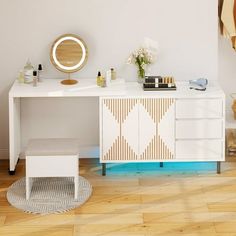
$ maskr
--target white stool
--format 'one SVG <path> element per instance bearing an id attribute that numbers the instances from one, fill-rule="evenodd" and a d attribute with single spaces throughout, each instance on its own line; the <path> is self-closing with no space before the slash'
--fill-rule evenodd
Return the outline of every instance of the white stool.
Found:
<path id="1" fill-rule="evenodd" d="M 79 171 L 78 160 L 79 156 L 78 141 L 77 139 L 33 139 L 29 141 L 29 143 L 26 152 L 26 199 L 29 199 L 32 186 L 33 183 L 32 178 L 35 177 L 74 177 L 74 195 L 75 199 L 78 199 L 78 179 Z"/>

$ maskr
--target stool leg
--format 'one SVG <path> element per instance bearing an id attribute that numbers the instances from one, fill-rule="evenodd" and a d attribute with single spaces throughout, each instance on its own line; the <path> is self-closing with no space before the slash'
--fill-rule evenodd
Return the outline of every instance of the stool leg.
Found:
<path id="1" fill-rule="evenodd" d="M 74 179 L 74 196 L 75 200 L 78 200 L 78 189 L 79 179 L 78 181 L 79 177 L 77 176 L 75 176 Z"/>

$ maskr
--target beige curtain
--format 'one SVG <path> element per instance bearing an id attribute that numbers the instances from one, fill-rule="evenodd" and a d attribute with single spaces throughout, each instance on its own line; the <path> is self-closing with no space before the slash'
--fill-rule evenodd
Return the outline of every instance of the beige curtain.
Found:
<path id="1" fill-rule="evenodd" d="M 236 0 L 219 0 L 219 18 L 220 30 L 222 34 L 226 37 L 230 39 L 233 48 L 236 48 Z"/>

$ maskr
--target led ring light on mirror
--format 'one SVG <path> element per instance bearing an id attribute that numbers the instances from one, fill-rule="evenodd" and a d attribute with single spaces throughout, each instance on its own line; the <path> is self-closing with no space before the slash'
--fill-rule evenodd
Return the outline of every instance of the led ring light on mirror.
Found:
<path id="1" fill-rule="evenodd" d="M 78 71 L 85 65 L 87 61 L 88 53 L 87 47 L 85 43 L 79 36 L 72 34 L 65 34 L 56 39 L 53 44 L 51 48 L 50 58 L 52 63 L 58 70 L 68 74 L 68 79 L 61 81 L 61 83 L 65 85 L 69 85 L 76 84 L 78 81 L 70 78 L 70 74 Z"/>

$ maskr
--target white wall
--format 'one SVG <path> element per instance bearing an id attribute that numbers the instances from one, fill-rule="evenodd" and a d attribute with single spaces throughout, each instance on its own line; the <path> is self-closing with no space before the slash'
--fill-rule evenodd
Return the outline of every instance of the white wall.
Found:
<path id="1" fill-rule="evenodd" d="M 112 66 L 116 68 L 120 76 L 130 80 L 135 80 L 136 74 L 135 67 L 124 64 L 130 52 L 139 46 L 143 41 L 144 37 L 148 37 L 159 42 L 160 50 L 157 63 L 151 69 L 152 74 L 172 75 L 179 80 L 191 79 L 203 76 L 213 80 L 217 80 L 217 0 L 103 0 L 19 0 L 0 0 L 0 63 L 1 67 L 0 104 L 0 157 L 8 148 L 8 110 L 7 97 L 8 91 L 18 72 L 24 65 L 28 57 L 34 64 L 43 63 L 45 70 L 45 74 L 49 77 L 62 77 L 61 73 L 57 72 L 51 65 L 49 59 L 49 52 L 51 44 L 55 38 L 64 33 L 74 33 L 80 35 L 87 43 L 89 50 L 89 60 L 85 68 L 74 76 L 79 78 L 95 77 L 98 70 L 104 70 Z M 50 136 L 52 131 L 74 117 L 79 118 L 81 109 L 67 117 L 62 111 L 64 106 L 69 106 L 62 100 L 63 106 L 59 107 L 52 101 L 44 106 L 38 101 L 31 101 L 24 100 L 23 105 L 22 118 L 25 122 L 22 129 L 24 135 L 23 146 L 29 137 L 44 135 L 36 129 L 27 125 L 33 114 L 41 115 L 45 111 L 54 111 L 54 116 L 60 118 L 48 126 L 37 122 L 38 127 L 42 126 L 45 131 L 45 136 Z M 97 100 L 90 100 L 88 114 L 91 118 L 89 122 L 94 123 L 93 129 L 86 130 L 84 126 L 73 127 L 78 129 L 81 138 L 87 142 L 98 143 L 98 117 Z M 60 128 L 58 135 L 63 135 L 63 129 L 69 137 L 66 126 Z M 77 135 L 72 132 L 71 136 Z M 44 122 L 42 117 L 41 122 Z"/>

